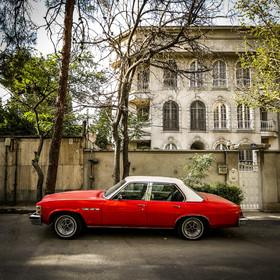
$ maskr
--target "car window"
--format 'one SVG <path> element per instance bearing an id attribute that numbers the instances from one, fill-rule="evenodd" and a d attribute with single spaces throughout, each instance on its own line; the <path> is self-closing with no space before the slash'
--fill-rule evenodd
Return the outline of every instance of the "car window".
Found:
<path id="1" fill-rule="evenodd" d="M 115 197 L 116 198 L 121 197 L 122 200 L 145 200 L 145 198 L 147 187 L 147 183 L 130 183 L 118 193 Z"/>
<path id="2" fill-rule="evenodd" d="M 150 200 L 155 201 L 173 201 L 182 202 L 184 199 L 184 197 L 181 192 L 177 187 L 177 186 L 173 184 L 164 183 L 160 183 L 158 184 L 153 184 L 152 189 L 151 196 Z"/>
<path id="3" fill-rule="evenodd" d="M 127 181 L 123 180 L 121 181 L 112 187 L 106 190 L 105 192 L 105 196 L 106 198 L 110 196 L 112 194 L 117 191 L 118 187 L 119 189 L 124 183 L 125 185 L 125 182 Z"/>

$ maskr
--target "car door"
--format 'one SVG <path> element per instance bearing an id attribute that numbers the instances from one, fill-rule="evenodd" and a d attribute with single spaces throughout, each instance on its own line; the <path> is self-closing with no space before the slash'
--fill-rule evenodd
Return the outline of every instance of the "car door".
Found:
<path id="1" fill-rule="evenodd" d="M 168 228 L 173 226 L 176 220 L 180 215 L 184 213 L 185 209 L 185 201 L 184 203 L 185 198 L 181 191 L 175 184 L 165 183 L 153 183 L 153 184 L 149 192 L 150 200 L 148 201 L 147 212 L 147 226 L 152 227 L 164 227 Z"/>
<path id="2" fill-rule="evenodd" d="M 130 183 L 126 186 L 112 198 L 105 201 L 102 208 L 102 224 L 106 226 L 113 226 L 146 227 L 146 219 L 147 203 L 146 199 L 147 183 L 142 183 Z"/>

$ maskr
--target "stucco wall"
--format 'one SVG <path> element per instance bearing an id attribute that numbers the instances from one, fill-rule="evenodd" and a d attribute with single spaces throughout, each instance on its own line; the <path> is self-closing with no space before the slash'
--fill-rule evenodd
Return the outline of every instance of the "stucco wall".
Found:
<path id="1" fill-rule="evenodd" d="M 113 152 L 96 152 L 84 150 L 84 138 L 63 138 L 61 148 L 56 191 L 74 190 L 81 189 L 105 189 L 113 185 Z M 204 154 L 209 152 L 213 153 L 216 158 L 215 162 L 209 171 L 209 177 L 205 180 L 210 183 L 229 181 L 231 169 L 237 171 L 236 181 L 230 183 L 238 183 L 238 151 L 217 151 L 151 150 L 149 151 L 129 151 L 129 157 L 131 164 L 130 175 L 151 175 L 166 176 L 178 178 L 185 177 L 188 173 L 182 169 L 188 163 L 188 159 L 196 153 Z M 39 142 L 37 138 L 18 138 L 13 140 L 11 146 L 7 148 L 7 180 L 5 185 L 5 138 L 0 138 L 0 203 L 4 201 L 4 189 L 6 184 L 6 200 L 7 204 L 12 203 L 14 196 L 14 189 L 16 186 L 16 202 L 23 202 L 36 201 L 36 193 L 37 175 L 31 163 L 35 151 Z M 262 193 L 263 209 L 267 211 L 280 211 L 280 172 L 278 172 L 280 165 L 280 151 L 266 151 L 259 154 L 262 179 Z M 40 164 L 46 177 L 48 163 L 48 155 L 50 139 L 46 139 L 40 160 Z M 224 175 L 218 175 L 218 169 L 219 164 L 226 164 L 228 169 L 228 174 Z M 16 159 L 16 143 L 18 143 L 18 159 L 17 168 L 15 167 Z"/>
<path id="2" fill-rule="evenodd" d="M 227 175 L 219 175 L 217 171 L 218 169 L 218 164 L 223 164 L 227 163 L 229 169 L 233 168 L 238 169 L 238 152 L 234 151 L 228 152 L 226 153 L 222 151 L 185 151 L 179 150 L 175 151 L 165 150 L 153 150 L 149 151 L 129 151 L 129 159 L 131 163 L 130 168 L 130 175 L 140 175 L 163 176 L 181 178 L 186 177 L 187 172 L 182 169 L 189 162 L 189 158 L 193 156 L 196 153 L 200 154 L 213 153 L 216 159 L 209 171 L 209 175 L 207 178 L 207 182 L 214 183 L 218 181 L 225 182 L 227 179 Z M 84 188 L 105 189 L 113 185 L 113 152 L 85 152 L 84 157 Z M 89 160 L 99 161 L 97 163 L 93 163 Z"/>
<path id="3" fill-rule="evenodd" d="M 37 174 L 32 165 L 32 160 L 34 157 L 34 153 L 37 149 L 39 142 L 39 138 L 16 138 L 11 141 L 11 146 L 7 147 L 7 180 L 5 184 L 5 138 L 0 138 L 0 201 L 4 201 L 4 189 L 6 184 L 7 202 L 13 201 L 14 197 L 14 190 L 16 187 L 16 199 L 18 202 L 23 201 L 36 201 Z M 56 189 L 59 191 L 70 189 L 80 189 L 83 184 L 83 150 L 84 146 L 83 142 L 83 138 L 63 138 L 61 146 Z M 44 144 L 39 163 L 46 178 L 48 163 L 48 156 L 51 139 L 45 139 Z M 16 165 L 16 145 L 18 145 L 17 160 L 17 168 Z M 17 180 L 15 180 L 15 176 L 17 176 Z"/>

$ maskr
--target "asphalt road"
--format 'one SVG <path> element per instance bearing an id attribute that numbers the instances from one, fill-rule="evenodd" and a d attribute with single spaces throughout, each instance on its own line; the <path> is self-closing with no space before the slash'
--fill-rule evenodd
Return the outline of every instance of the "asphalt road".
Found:
<path id="1" fill-rule="evenodd" d="M 205 238 L 199 241 L 186 241 L 179 238 L 175 232 L 166 230 L 97 229 L 90 229 L 77 239 L 68 241 L 58 239 L 54 234 L 50 226 L 33 226 L 29 223 L 28 215 L 1 214 L 0 219 L 0 280 L 7 280 L 33 279 L 48 280 L 92 279 L 97 280 L 109 279 L 134 280 L 197 279 L 239 279 L 266 279 L 273 280 L 280 279 L 280 218 L 274 218 L 249 220 L 245 227 L 225 229 L 211 231 Z"/>

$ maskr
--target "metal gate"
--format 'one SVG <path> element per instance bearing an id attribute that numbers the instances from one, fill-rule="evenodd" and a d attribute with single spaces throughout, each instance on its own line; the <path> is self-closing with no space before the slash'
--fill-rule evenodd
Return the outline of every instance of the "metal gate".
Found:
<path id="1" fill-rule="evenodd" d="M 255 165 L 243 163 L 239 162 L 239 184 L 244 193 L 244 200 L 242 201 L 241 208 L 244 210 L 261 210 L 262 208 L 262 191 L 260 166 L 259 165 Z"/>

